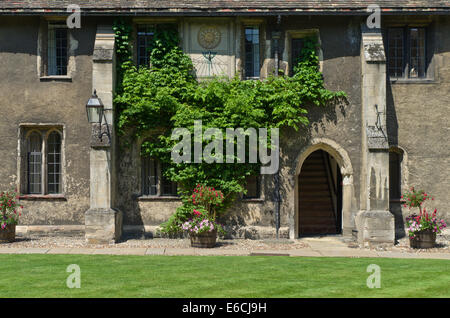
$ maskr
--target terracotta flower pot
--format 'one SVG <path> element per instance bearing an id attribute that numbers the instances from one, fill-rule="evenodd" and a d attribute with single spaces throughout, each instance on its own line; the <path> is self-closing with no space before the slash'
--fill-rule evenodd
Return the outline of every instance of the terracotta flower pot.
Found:
<path id="1" fill-rule="evenodd" d="M 3 243 L 14 242 L 15 240 L 16 225 L 14 224 L 8 224 L 4 229 L 0 229 L 0 243 Z"/>
<path id="2" fill-rule="evenodd" d="M 212 248 L 216 245 L 217 235 L 217 230 L 214 230 L 214 231 L 202 233 L 200 234 L 195 234 L 191 233 L 190 236 L 191 243 L 191 247 L 204 248 Z"/>
<path id="3" fill-rule="evenodd" d="M 436 240 L 436 233 L 430 230 L 425 230 L 427 231 L 422 231 L 417 233 L 415 237 L 412 239 L 410 239 L 410 247 L 415 248 L 424 249 L 428 248 L 432 248 L 435 246 Z"/>

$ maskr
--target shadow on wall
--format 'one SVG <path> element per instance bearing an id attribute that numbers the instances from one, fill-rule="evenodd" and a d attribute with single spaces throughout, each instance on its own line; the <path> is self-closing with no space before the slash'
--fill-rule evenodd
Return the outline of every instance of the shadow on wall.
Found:
<path id="1" fill-rule="evenodd" d="M 140 195 L 140 179 L 138 175 L 140 161 L 139 160 L 140 156 L 136 156 L 137 150 L 137 143 L 133 142 L 129 137 L 120 136 L 119 141 L 118 161 L 119 165 L 118 170 L 118 191 L 118 207 L 123 213 L 123 225 L 141 226 L 143 229 L 136 234 L 141 235 L 144 233 L 144 224 L 141 213 L 139 203 L 137 199 Z"/>
<path id="2" fill-rule="evenodd" d="M 280 216 L 280 228 L 289 228 L 289 216 L 286 207 L 292 206 L 294 202 L 287 202 L 289 195 L 294 188 L 296 162 L 298 158 L 300 149 L 304 148 L 315 135 L 331 136 L 336 128 L 340 117 L 346 117 L 349 104 L 348 100 L 342 99 L 335 101 L 328 106 L 324 107 L 307 107 L 310 124 L 309 128 L 301 128 L 297 131 L 291 128 L 283 128 L 280 132 L 280 145 L 281 151 L 280 166 L 283 170 L 283 176 L 290 176 L 289 180 L 283 180 L 283 177 L 280 178 L 280 195 L 281 199 Z M 230 231 L 229 236 L 248 238 L 258 238 L 259 234 L 251 226 L 262 226 L 276 229 L 276 200 L 275 179 L 274 175 L 265 175 L 263 179 L 262 191 L 264 202 L 258 203 L 238 200 L 232 209 L 236 209 L 225 216 L 223 220 L 227 227 Z"/>
<path id="3" fill-rule="evenodd" d="M 294 180 L 297 159 L 299 155 L 299 151 L 307 145 L 312 138 L 319 135 L 336 137 L 338 142 L 348 137 L 341 127 L 337 127 L 338 123 L 342 124 L 342 118 L 347 117 L 349 102 L 345 99 L 339 99 L 324 107 L 310 106 L 304 107 L 309 111 L 308 118 L 311 125 L 307 128 L 301 128 L 297 131 L 290 128 L 282 128 L 280 144 L 282 155 L 280 165 L 283 169 L 283 175 L 292 176 L 290 179 Z M 146 224 L 148 211 L 142 211 L 137 197 L 140 196 L 141 186 L 139 146 L 130 139 L 131 133 L 127 133 L 119 138 L 120 148 L 118 152 L 118 173 L 119 177 L 118 182 L 119 193 L 118 198 L 118 207 L 123 213 L 123 224 L 135 226 L 136 230 L 142 228 L 141 236 L 144 231 L 144 225 L 157 225 L 155 224 Z M 238 200 L 229 213 L 225 215 L 221 221 L 229 231 L 229 237 L 257 238 L 259 234 L 251 227 L 270 227 L 275 229 L 276 223 L 275 217 L 276 213 L 274 175 L 265 175 L 262 189 L 264 194 L 265 202 L 251 202 L 244 204 Z M 280 213 L 280 228 L 289 227 L 289 215 L 284 207 L 295 184 L 285 183 L 292 181 L 280 179 L 280 187 L 281 204 Z M 170 205 L 164 203 L 164 208 L 170 209 Z M 339 129 L 339 137 L 334 136 Z M 175 209 L 169 213 L 174 214 Z M 287 205 L 293 205 L 290 201 Z"/>
<path id="4" fill-rule="evenodd" d="M 401 193 L 401 181 L 403 178 L 404 171 L 402 171 L 403 164 L 400 164 L 404 158 L 402 151 L 399 150 L 398 137 L 398 121 L 391 84 L 389 80 L 387 80 L 386 89 L 386 126 L 388 138 L 388 141 L 391 152 L 390 156 L 394 153 L 398 153 L 399 162 L 390 160 L 389 165 L 398 165 L 395 167 L 390 167 L 390 183 L 389 187 L 396 187 Z M 406 236 L 406 234 L 401 202 L 391 197 L 393 192 L 391 188 L 390 195 L 389 210 L 394 215 L 395 225 L 395 238 L 398 239 Z M 394 184 L 393 177 L 400 184 Z M 392 174 L 397 172 L 398 176 Z"/>

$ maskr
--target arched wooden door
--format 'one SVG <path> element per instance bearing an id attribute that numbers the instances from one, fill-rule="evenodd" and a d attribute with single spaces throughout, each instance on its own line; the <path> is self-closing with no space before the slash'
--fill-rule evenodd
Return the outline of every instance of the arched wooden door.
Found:
<path id="1" fill-rule="evenodd" d="M 333 234 L 340 234 L 342 231 L 342 179 L 339 167 L 333 157 L 323 150 L 317 150 L 309 155 L 302 166 L 298 181 L 299 219 L 299 236 Z"/>

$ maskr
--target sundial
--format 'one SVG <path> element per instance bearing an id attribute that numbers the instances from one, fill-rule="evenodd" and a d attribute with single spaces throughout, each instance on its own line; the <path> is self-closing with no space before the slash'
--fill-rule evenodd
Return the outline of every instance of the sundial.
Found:
<path id="1" fill-rule="evenodd" d="M 222 66 L 227 64 L 221 61 L 216 58 L 217 52 L 212 50 L 220 44 L 222 36 L 221 33 L 217 27 L 212 25 L 206 25 L 201 27 L 198 33 L 197 39 L 199 44 L 204 50 L 202 53 L 202 58 L 197 59 L 194 61 L 196 65 L 197 72 L 202 76 L 211 76 L 216 75 L 224 71 Z"/>
<path id="2" fill-rule="evenodd" d="M 198 42 L 202 48 L 206 49 L 207 50 L 211 50 L 215 48 L 220 44 L 221 40 L 221 33 L 216 26 L 202 26 L 199 31 L 198 34 Z"/>

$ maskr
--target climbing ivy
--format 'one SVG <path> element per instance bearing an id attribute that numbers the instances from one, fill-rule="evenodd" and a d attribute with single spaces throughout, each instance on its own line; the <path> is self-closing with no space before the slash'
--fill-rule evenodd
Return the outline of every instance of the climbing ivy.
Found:
<path id="1" fill-rule="evenodd" d="M 114 101 L 120 111 L 117 125 L 120 132 L 134 138 L 151 135 L 142 145 L 141 154 L 158 158 L 166 166 L 165 176 L 173 181 L 178 182 L 184 204 L 165 226 L 167 231 L 176 230 L 178 226 L 192 211 L 189 201 L 184 195 L 191 192 L 197 184 L 205 184 L 222 190 L 226 198 L 222 212 L 233 202 L 237 194 L 245 191 L 245 180 L 247 176 L 257 174 L 259 170 L 260 164 L 202 163 L 198 164 L 190 163 L 174 164 L 170 158 L 171 148 L 179 141 L 170 140 L 172 129 L 179 127 L 186 128 L 193 132 L 194 120 L 202 120 L 203 130 L 210 128 L 252 128 L 270 128 L 291 127 L 297 130 L 308 126 L 307 106 L 323 107 L 333 100 L 346 97 L 344 92 L 332 92 L 325 89 L 316 51 L 317 41 L 313 38 L 305 39 L 302 52 L 292 77 L 282 76 L 271 76 L 264 80 L 241 80 L 237 77 L 231 79 L 215 77 L 205 81 L 197 81 L 193 64 L 189 56 L 181 51 L 177 30 L 167 29 L 157 29 L 154 34 L 149 66 L 145 67 L 138 67 L 132 63 L 130 26 L 119 20 L 115 25 L 119 80 L 117 93 Z"/>

